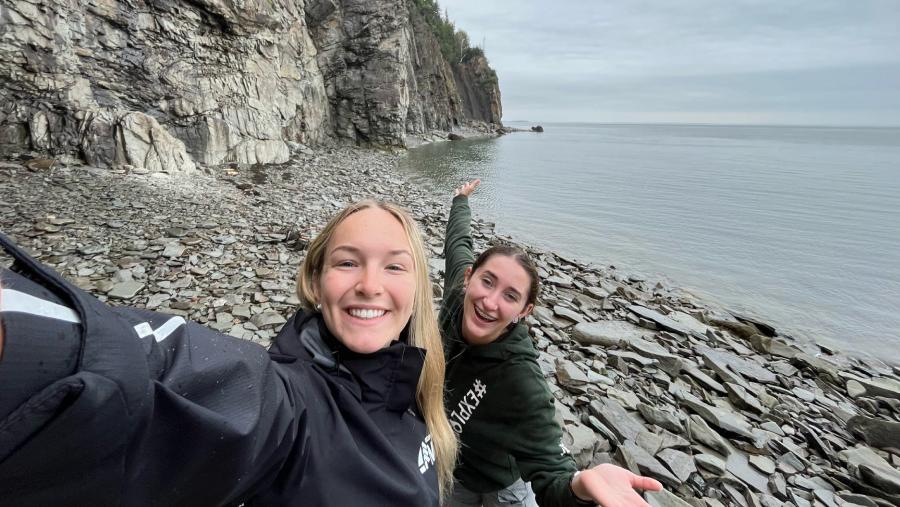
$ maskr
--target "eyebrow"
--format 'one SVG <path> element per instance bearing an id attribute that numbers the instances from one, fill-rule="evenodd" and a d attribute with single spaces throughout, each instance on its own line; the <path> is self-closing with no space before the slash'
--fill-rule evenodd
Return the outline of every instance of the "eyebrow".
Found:
<path id="1" fill-rule="evenodd" d="M 343 250 L 358 255 L 362 255 L 363 251 L 359 248 L 351 245 L 339 245 L 332 249 L 330 253 L 332 254 L 338 251 Z M 414 259 L 413 255 L 408 250 L 404 249 L 396 249 L 388 252 L 388 256 L 392 256 L 405 255 L 413 259 Z"/>
<path id="2" fill-rule="evenodd" d="M 485 268 L 484 273 L 489 275 L 489 276 L 495 280 L 499 279 L 496 274 L 495 274 L 491 271 Z M 522 294 L 519 290 L 514 287 L 510 286 L 509 290 L 515 293 L 517 294 L 515 295 L 521 296 Z"/>

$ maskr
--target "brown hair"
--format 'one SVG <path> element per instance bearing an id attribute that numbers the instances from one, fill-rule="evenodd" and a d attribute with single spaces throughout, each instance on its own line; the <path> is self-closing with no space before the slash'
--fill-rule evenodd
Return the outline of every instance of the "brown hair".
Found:
<path id="1" fill-rule="evenodd" d="M 472 273 L 476 272 L 488 259 L 495 255 L 501 255 L 514 258 L 526 272 L 530 279 L 530 285 L 526 300 L 525 306 L 536 304 L 540 289 L 540 277 L 535 264 L 529 255 L 523 249 L 512 245 L 504 244 L 502 245 L 496 245 L 486 250 L 479 255 L 472 266 Z"/>
<path id="2" fill-rule="evenodd" d="M 456 435 L 451 428 L 444 409 L 443 398 L 445 371 L 445 361 L 440 333 L 434 309 L 426 254 L 421 236 L 414 220 L 406 210 L 394 204 L 379 201 L 365 200 L 348 206 L 334 216 L 310 244 L 297 278 L 297 293 L 303 307 L 313 311 L 317 302 L 315 286 L 323 269 L 328 244 L 338 226 L 349 216 L 359 211 L 370 208 L 379 208 L 392 214 L 404 228 L 412 251 L 415 267 L 416 287 L 412 312 L 408 326 L 408 344 L 426 349 L 425 362 L 417 387 L 417 400 L 431 435 L 434 446 L 441 498 L 445 498 L 452 488 L 453 474 L 458 448 Z"/>

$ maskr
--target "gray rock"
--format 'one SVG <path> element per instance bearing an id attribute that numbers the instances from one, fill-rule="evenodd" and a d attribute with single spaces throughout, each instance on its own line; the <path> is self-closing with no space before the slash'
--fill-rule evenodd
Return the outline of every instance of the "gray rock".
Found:
<path id="1" fill-rule="evenodd" d="M 757 398 L 756 398 L 745 389 L 739 385 L 726 382 L 725 387 L 728 393 L 729 400 L 737 407 L 754 413 L 758 415 L 763 415 L 766 411 L 762 406 Z"/>
<path id="2" fill-rule="evenodd" d="M 264 312 L 251 316 L 250 322 L 255 326 L 260 329 L 279 326 L 285 323 L 286 319 L 280 314 L 276 312 Z"/>
<path id="3" fill-rule="evenodd" d="M 648 492 L 643 495 L 647 503 L 652 507 L 693 507 L 692 505 L 682 500 L 672 493 L 665 489 L 657 492 Z"/>
<path id="4" fill-rule="evenodd" d="M 651 423 L 679 434 L 685 431 L 684 426 L 676 415 L 670 412 L 659 409 L 647 404 L 639 403 L 636 408 L 647 422 Z"/>
<path id="5" fill-rule="evenodd" d="M 677 322 L 654 310 L 638 305 L 632 305 L 627 308 L 632 312 L 641 317 L 654 322 L 663 329 L 676 332 L 685 335 L 690 335 L 691 331 L 690 328 Z"/>
<path id="6" fill-rule="evenodd" d="M 858 415 L 851 418 L 847 424 L 847 430 L 854 434 L 861 435 L 864 440 L 871 446 L 885 449 L 892 448 L 896 450 L 900 450 L 900 422 L 889 421 L 884 419 L 865 417 L 867 416 Z"/>
<path id="7" fill-rule="evenodd" d="M 651 359 L 633 352 L 616 350 L 609 350 L 607 353 L 610 358 L 619 358 L 627 362 L 634 363 L 643 368 L 649 367 L 657 364 L 659 362 L 654 359 Z"/>
<path id="8" fill-rule="evenodd" d="M 680 485 L 680 481 L 654 457 L 648 453 L 642 448 L 632 441 L 625 441 L 618 449 L 617 453 L 628 455 L 623 459 L 632 461 L 637 467 L 641 474 L 655 478 L 667 486 L 672 488 L 676 488 Z"/>
<path id="9" fill-rule="evenodd" d="M 900 493 L 900 472 L 892 466 L 883 458 L 866 446 L 857 446 L 838 453 L 838 458 L 847 464 L 848 470 L 864 482 L 876 488 L 889 492 Z"/>
<path id="10" fill-rule="evenodd" d="M 586 321 L 580 314 L 560 305 L 556 305 L 553 307 L 553 311 L 556 316 L 569 320 L 575 323 L 582 323 Z"/>
<path id="11" fill-rule="evenodd" d="M 579 323 L 573 329 L 573 337 L 580 343 L 587 345 L 598 345 L 606 347 L 618 347 L 621 342 L 625 342 L 642 339 L 651 335 L 642 328 L 626 321 L 614 321 L 603 321 L 588 323 Z"/>
<path id="12" fill-rule="evenodd" d="M 605 399 L 595 400 L 590 403 L 590 411 L 596 417 L 607 427 L 613 432 L 619 443 L 628 440 L 634 441 L 640 432 L 646 429 L 642 423 L 630 413 L 625 410 L 619 403 L 613 400 Z"/>
<path id="13" fill-rule="evenodd" d="M 858 379 L 857 382 L 863 386 L 867 395 L 872 396 L 880 396 L 888 398 L 900 399 L 900 381 L 891 378 L 883 377 L 878 377 L 869 379 Z"/>
<path id="14" fill-rule="evenodd" d="M 700 416 L 694 415 L 690 415 L 687 424 L 687 435 L 689 439 L 695 442 L 703 444 L 725 455 L 729 453 L 729 448 L 726 442 L 721 435 L 707 425 L 705 421 Z"/>
<path id="15" fill-rule="evenodd" d="M 774 473 L 776 469 L 776 464 L 772 460 L 765 456 L 757 455 L 750 455 L 749 460 L 750 464 L 765 474 L 770 475 Z"/>
<path id="16" fill-rule="evenodd" d="M 587 376 L 582 369 L 570 361 L 559 359 L 556 362 L 556 371 L 557 379 L 561 385 L 569 387 L 585 386 L 589 381 Z"/>
<path id="17" fill-rule="evenodd" d="M 726 367 L 736 372 L 753 381 L 764 383 L 775 383 L 777 380 L 776 375 L 757 363 L 740 357 L 730 352 L 714 349 L 701 345 L 696 347 L 703 357 L 705 362 L 718 368 Z"/>
<path id="18" fill-rule="evenodd" d="M 726 462 L 715 456 L 708 454 L 699 454 L 694 456 L 694 459 L 697 465 L 717 475 L 723 475 L 726 471 Z"/>
<path id="19" fill-rule="evenodd" d="M 638 405 L 640 402 L 637 396 L 632 392 L 628 392 L 613 388 L 606 389 L 606 396 L 611 399 L 618 401 L 623 407 L 629 410 L 636 410 Z"/>
<path id="20" fill-rule="evenodd" d="M 677 478 L 683 483 L 687 481 L 692 473 L 696 472 L 696 467 L 693 458 L 687 454 L 673 449 L 664 449 L 656 455 Z"/>
<path id="21" fill-rule="evenodd" d="M 864 385 L 855 379 L 847 380 L 846 386 L 847 394 L 852 398 L 857 398 L 866 394 L 866 389 Z"/>
<path id="22" fill-rule="evenodd" d="M 123 282 L 115 284 L 109 291 L 107 295 L 112 298 L 119 299 L 131 299 L 137 295 L 145 286 L 145 283 L 130 281 L 132 282 Z"/>
<path id="23" fill-rule="evenodd" d="M 684 406 L 694 411 L 702 417 L 707 422 L 725 431 L 745 437 L 752 440 L 754 436 L 752 433 L 750 424 L 740 416 L 706 404 L 695 398 L 687 398 L 680 401 Z"/>

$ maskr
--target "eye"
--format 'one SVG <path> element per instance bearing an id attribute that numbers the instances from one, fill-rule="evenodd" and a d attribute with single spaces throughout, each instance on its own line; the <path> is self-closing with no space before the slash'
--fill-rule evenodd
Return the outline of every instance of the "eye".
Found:
<path id="1" fill-rule="evenodd" d="M 483 285 L 488 288 L 493 287 L 493 281 L 488 277 L 483 277 L 482 280 Z"/>
<path id="2" fill-rule="evenodd" d="M 519 296 L 514 293 L 510 292 L 505 294 L 506 299 L 509 301 L 514 303 L 519 301 Z"/>
<path id="3" fill-rule="evenodd" d="M 357 265 L 355 261 L 347 259 L 348 260 L 341 260 L 335 263 L 334 266 L 340 268 L 351 268 L 356 266 Z"/>
<path id="4" fill-rule="evenodd" d="M 401 264 L 389 264 L 386 269 L 390 271 L 403 272 L 407 271 L 407 267 Z"/>

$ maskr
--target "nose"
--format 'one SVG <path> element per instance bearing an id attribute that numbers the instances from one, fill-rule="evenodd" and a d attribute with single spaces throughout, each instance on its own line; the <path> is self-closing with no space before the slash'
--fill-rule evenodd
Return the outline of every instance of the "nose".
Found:
<path id="1" fill-rule="evenodd" d="M 361 271 L 361 275 L 357 282 L 355 289 L 358 294 L 369 297 L 376 296 L 382 293 L 383 287 L 380 270 L 368 267 Z"/>
<path id="2" fill-rule="evenodd" d="M 496 291 L 492 291 L 483 298 L 482 304 L 485 310 L 492 311 L 497 310 L 499 306 L 499 300 L 500 294 Z"/>

